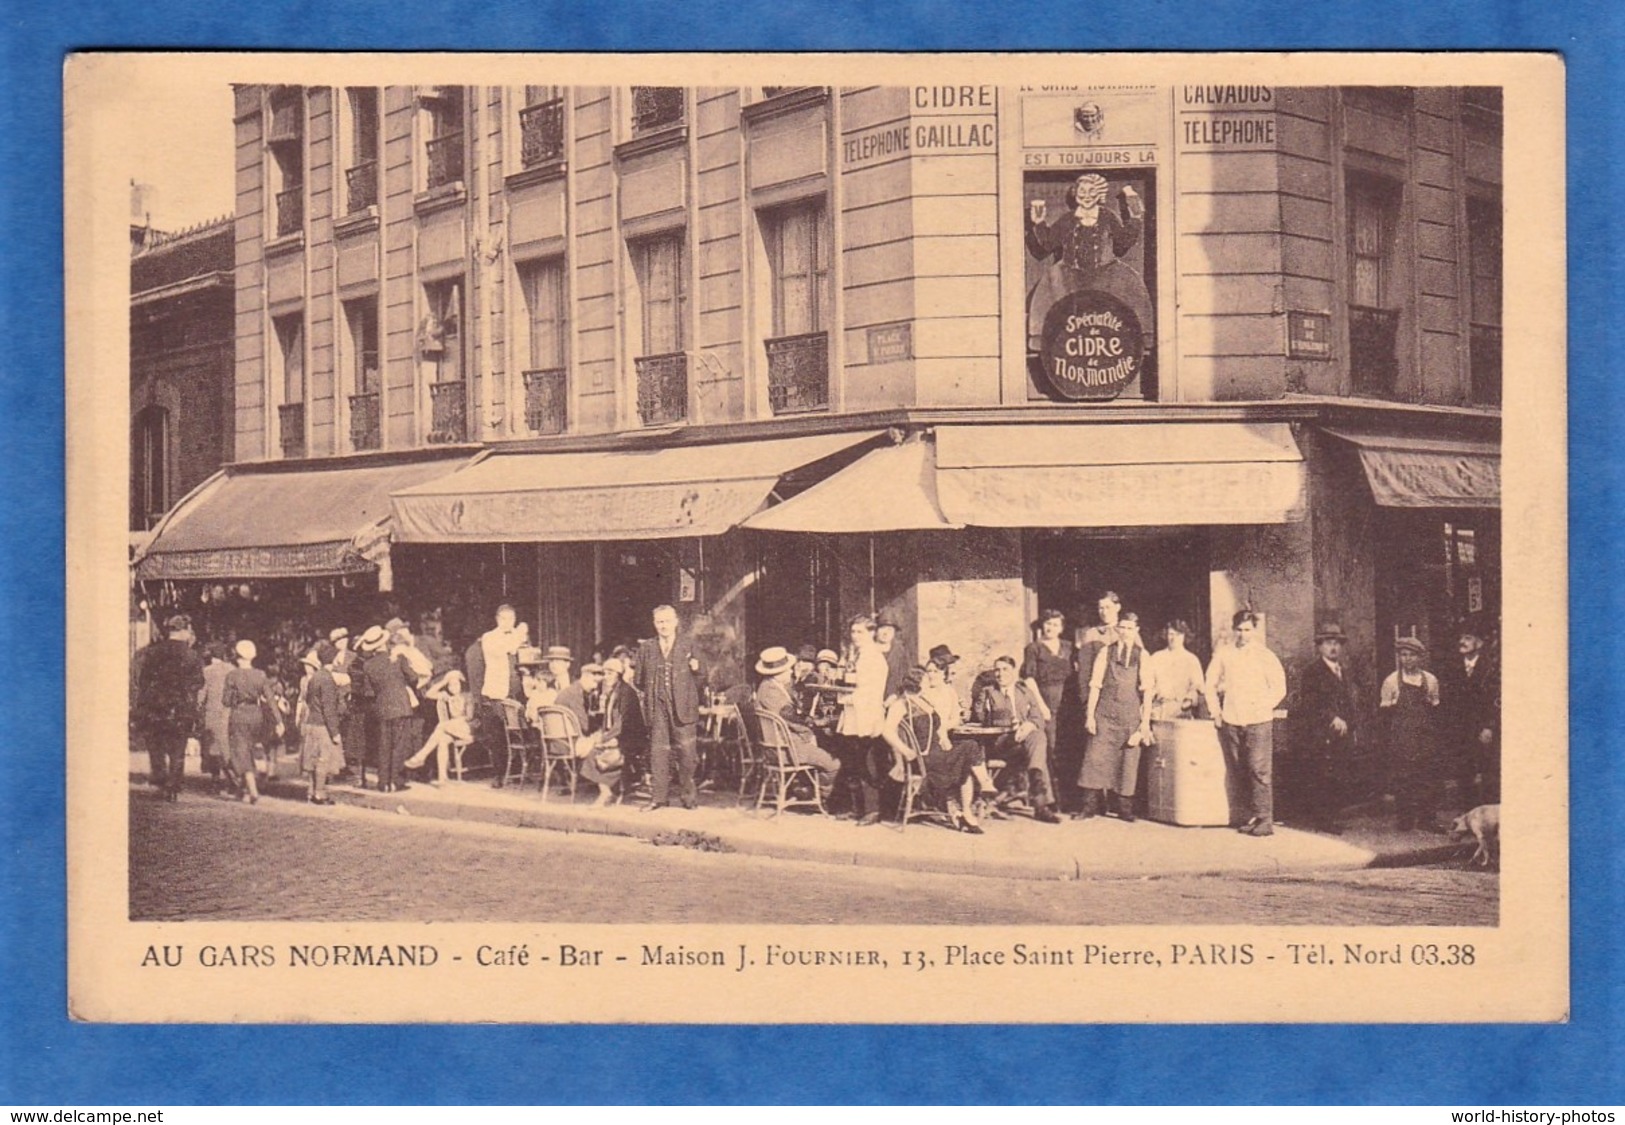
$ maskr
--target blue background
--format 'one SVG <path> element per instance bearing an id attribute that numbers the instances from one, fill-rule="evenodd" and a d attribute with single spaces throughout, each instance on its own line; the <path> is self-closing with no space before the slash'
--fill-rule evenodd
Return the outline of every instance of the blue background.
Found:
<path id="1" fill-rule="evenodd" d="M 1512 0 L 1360 0 L 1320 8 L 1297 0 L 1114 0 L 1069 6 L 1020 0 L 886 5 L 815 0 L 745 6 L 734 0 L 665 5 L 609 0 L 564 4 L 479 0 L 431 11 L 425 2 L 227 4 L 212 0 L 161 0 L 141 5 L 56 0 L 14 7 L 0 29 L 6 88 L 0 107 L 0 459 L 0 639 L 10 696 L 0 750 L 10 760 L 0 779 L 0 1104 L 176 1104 L 266 1102 L 803 1101 L 1449 1103 L 1480 1104 L 1625 1102 L 1625 986 L 1618 919 L 1625 911 L 1619 675 L 1611 625 L 1621 621 L 1621 586 L 1606 580 L 1619 543 L 1618 383 L 1608 377 L 1624 282 L 1619 229 L 1623 4 Z M 908 1028 L 284 1028 L 81 1026 L 65 1019 L 63 766 L 63 520 L 60 76 L 64 51 L 90 47 L 338 49 L 1039 49 L 1532 48 L 1562 51 L 1569 66 L 1570 459 L 1576 470 L 1571 496 L 1572 642 L 1573 1020 L 1546 1027 Z"/>

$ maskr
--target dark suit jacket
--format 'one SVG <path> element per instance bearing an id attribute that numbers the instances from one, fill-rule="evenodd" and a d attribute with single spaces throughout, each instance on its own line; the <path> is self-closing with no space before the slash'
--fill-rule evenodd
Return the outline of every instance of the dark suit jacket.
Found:
<path id="1" fill-rule="evenodd" d="M 1296 706 L 1292 711 L 1296 748 L 1306 753 L 1333 755 L 1350 751 L 1355 744 L 1358 727 L 1357 698 L 1350 669 L 1345 665 L 1340 680 L 1317 655 L 1303 673 Z M 1339 738 L 1330 726 L 1334 717 L 1340 717 L 1349 725 L 1350 733 Z"/>
<path id="2" fill-rule="evenodd" d="M 647 738 L 643 716 L 636 693 L 630 685 L 624 682 L 617 682 L 606 701 L 601 732 L 602 744 L 619 746 L 625 752 L 639 752 L 645 746 Z"/>
<path id="3" fill-rule="evenodd" d="M 194 649 L 183 641 L 166 639 L 154 643 L 141 650 L 135 711 L 138 722 L 147 728 L 192 737 L 201 734 L 201 712 L 198 700 L 204 682 L 202 661 Z"/>
<path id="4" fill-rule="evenodd" d="M 974 721 L 991 726 L 1014 726 L 1024 722 L 1031 723 L 1041 731 L 1045 730 L 1045 721 L 1039 706 L 1039 699 L 1024 682 L 1018 681 L 1014 688 L 1016 706 L 1012 708 L 1009 696 L 996 683 L 983 686 L 977 693 L 972 710 Z"/>
<path id="5" fill-rule="evenodd" d="M 1447 737 L 1459 745 L 1476 745 L 1480 731 L 1490 729 L 1498 741 L 1499 735 L 1499 668 L 1489 653 L 1481 652 L 1472 677 L 1467 677 L 1461 657 L 1457 655 L 1449 656 L 1437 669 L 1441 695 L 1441 717 Z"/>
<path id="6" fill-rule="evenodd" d="M 698 658 L 687 635 L 679 633 L 674 639 L 671 652 L 672 698 L 674 719 L 680 726 L 697 723 L 703 673 L 690 671 L 689 660 Z M 652 723 L 656 704 L 655 686 L 662 658 L 658 637 L 640 641 L 636 662 L 636 685 L 642 700 L 646 717 Z"/>
<path id="7" fill-rule="evenodd" d="M 373 712 L 379 720 L 408 718 L 414 714 L 410 686 L 416 679 L 403 657 L 391 657 L 386 651 L 367 655 L 362 666 L 362 672 L 371 690 Z"/>

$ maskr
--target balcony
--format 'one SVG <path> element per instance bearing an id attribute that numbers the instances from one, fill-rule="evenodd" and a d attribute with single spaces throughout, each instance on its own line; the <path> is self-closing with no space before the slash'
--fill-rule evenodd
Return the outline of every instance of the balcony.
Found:
<path id="1" fill-rule="evenodd" d="M 297 185 L 276 194 L 276 237 L 282 237 L 300 233 L 303 228 L 303 185 Z"/>
<path id="2" fill-rule="evenodd" d="M 285 403 L 278 407 L 278 415 L 281 451 L 283 459 L 303 459 L 306 455 L 305 428 L 305 403 Z"/>
<path id="3" fill-rule="evenodd" d="M 684 422 L 687 416 L 688 394 L 687 361 L 686 353 L 679 352 L 668 354 L 636 358 L 638 412 L 644 426 L 655 426 Z"/>
<path id="4" fill-rule="evenodd" d="M 1502 399 L 1502 335 L 1500 326 L 1472 324 L 1470 339 L 1470 393 L 1472 402 L 1479 405 L 1500 406 Z"/>
<path id="5" fill-rule="evenodd" d="M 1349 309 L 1349 365 L 1352 388 L 1355 393 L 1390 396 L 1396 392 L 1398 380 L 1397 337 L 1399 310 L 1369 308 L 1350 304 Z"/>
<path id="6" fill-rule="evenodd" d="M 560 161 L 564 154 L 564 104 L 561 98 L 542 103 L 528 106 L 520 110 L 521 140 L 521 162 L 523 167 L 531 168 Z"/>
<path id="7" fill-rule="evenodd" d="M 461 380 L 453 382 L 441 382 L 430 385 L 432 409 L 431 428 L 426 440 L 432 444 L 460 443 L 467 440 L 467 405 L 466 384 Z"/>
<path id="8" fill-rule="evenodd" d="M 766 340 L 770 405 L 774 415 L 806 412 L 827 409 L 829 401 L 828 335 L 825 331 Z"/>
<path id="9" fill-rule="evenodd" d="M 463 131 L 457 130 L 432 138 L 426 142 L 427 174 L 426 186 L 430 190 L 460 181 L 464 178 L 464 158 Z"/>
<path id="10" fill-rule="evenodd" d="M 682 123 L 684 119 L 685 93 L 682 87 L 641 86 L 632 88 L 633 108 L 632 118 L 633 136 L 639 136 Z"/>
<path id="11" fill-rule="evenodd" d="M 350 425 L 350 440 L 352 450 L 359 452 L 379 449 L 381 445 L 381 396 L 376 393 L 349 395 Z"/>
<path id="12" fill-rule="evenodd" d="M 369 160 L 360 163 L 346 170 L 347 198 L 347 214 L 356 214 L 378 204 L 378 165 L 376 160 Z"/>
<path id="13" fill-rule="evenodd" d="M 524 372 L 526 424 L 532 433 L 540 435 L 557 435 L 566 432 L 568 419 L 566 370 L 561 368 Z"/>

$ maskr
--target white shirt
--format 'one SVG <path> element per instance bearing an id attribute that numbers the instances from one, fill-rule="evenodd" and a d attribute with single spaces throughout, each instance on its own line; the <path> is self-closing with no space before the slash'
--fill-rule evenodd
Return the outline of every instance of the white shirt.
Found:
<path id="1" fill-rule="evenodd" d="M 1284 670 L 1278 658 L 1264 644 L 1255 641 L 1243 647 L 1232 646 L 1219 649 L 1209 666 L 1206 679 L 1206 693 L 1210 712 L 1221 717 L 1225 723 L 1238 726 L 1252 726 L 1272 721 L 1275 708 L 1286 696 L 1286 682 Z"/>
<path id="2" fill-rule="evenodd" d="M 494 629 L 481 636 L 480 643 L 484 661 L 484 672 L 479 694 L 489 699 L 506 699 L 511 691 L 509 658 L 523 645 L 525 637 L 517 628 L 509 631 Z"/>
<path id="3" fill-rule="evenodd" d="M 1152 718 L 1167 719 L 1180 717 L 1184 700 L 1201 696 L 1204 690 L 1204 677 L 1200 661 L 1194 653 L 1187 649 L 1177 650 L 1166 648 L 1150 655 L 1144 662 L 1149 683 L 1147 691 L 1152 701 Z"/>

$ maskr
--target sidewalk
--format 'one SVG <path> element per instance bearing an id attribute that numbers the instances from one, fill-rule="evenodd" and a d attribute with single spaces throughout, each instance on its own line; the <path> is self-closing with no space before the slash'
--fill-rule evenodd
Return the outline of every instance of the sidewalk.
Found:
<path id="1" fill-rule="evenodd" d="M 549 794 L 545 802 L 536 787 L 494 789 L 483 779 L 437 787 L 417 782 L 404 792 L 388 794 L 341 785 L 329 787 L 334 800 L 358 807 L 421 818 L 477 821 L 519 827 L 631 837 L 645 841 L 839 865 L 860 865 L 900 870 L 1027 879 L 1146 878 L 1181 875 L 1282 874 L 1436 862 L 1463 853 L 1435 832 L 1394 830 L 1377 809 L 1351 818 L 1344 836 L 1329 836 L 1278 825 L 1274 836 L 1258 839 L 1223 828 L 1183 828 L 1142 820 L 1131 824 L 1107 818 L 1048 826 L 1018 814 L 1007 821 L 988 821 L 983 837 L 959 834 L 922 820 L 903 830 L 884 824 L 869 827 L 795 811 L 774 817 L 770 808 L 757 815 L 753 799 L 740 806 L 732 793 L 701 792 L 700 806 L 692 811 L 673 807 L 646 814 L 632 804 L 593 809 L 584 791 L 573 805 L 563 794 Z M 303 800 L 306 790 L 292 757 L 283 757 L 261 791 L 268 800 Z M 147 764 L 144 754 L 131 754 L 131 780 L 146 780 Z M 207 779 L 188 773 L 188 795 L 208 793 Z"/>

